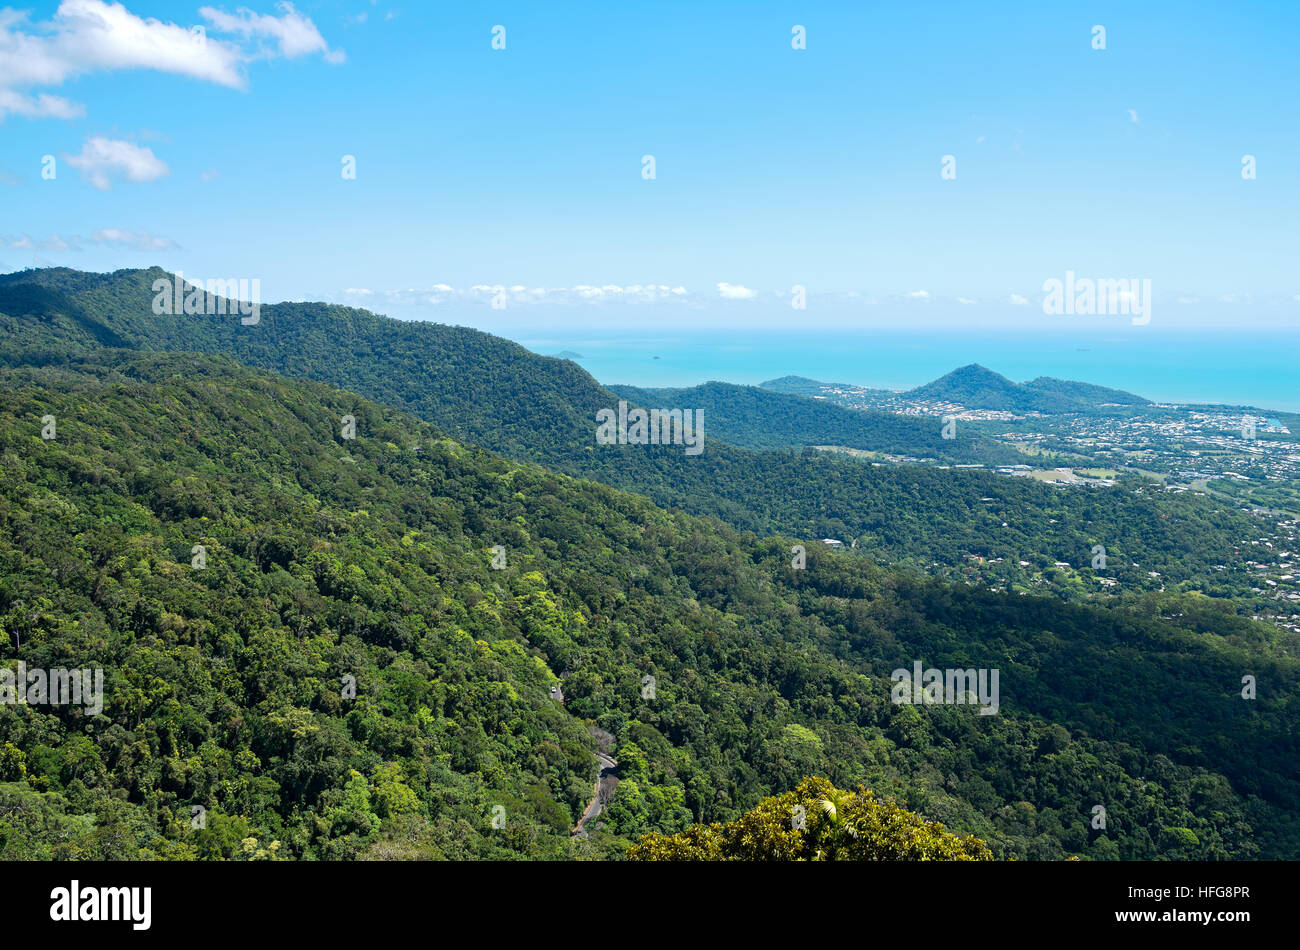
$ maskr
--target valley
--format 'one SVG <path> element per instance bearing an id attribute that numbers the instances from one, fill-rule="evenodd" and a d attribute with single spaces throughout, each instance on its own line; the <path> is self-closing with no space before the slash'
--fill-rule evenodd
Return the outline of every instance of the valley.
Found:
<path id="1" fill-rule="evenodd" d="M 679 401 L 748 449 L 712 436 L 694 458 L 669 445 L 595 445 L 596 412 L 619 402 L 671 408 L 661 392 L 602 387 L 576 367 L 472 330 L 403 323 L 327 305 L 263 304 L 259 323 L 147 313 L 151 271 L 98 275 L 53 271 L 0 277 L 0 455 L 4 460 L 0 627 L 29 666 L 105 666 L 104 710 L 89 720 L 77 709 L 0 708 L 0 799 L 11 814 L 48 816 L 0 826 L 8 856 L 345 859 L 371 856 L 597 858 L 661 854 L 633 842 L 745 817 L 814 774 L 844 789 L 862 783 L 1008 859 L 1291 856 L 1300 837 L 1294 725 L 1285 712 L 1300 685 L 1296 635 L 1282 616 L 1296 526 L 1109 465 L 1116 484 L 1047 485 L 958 461 L 962 452 L 1011 459 L 997 432 L 948 447 L 935 427 L 847 408 L 803 413 L 806 397 L 721 385 Z M 889 673 L 922 657 L 939 668 L 980 667 L 999 675 L 998 711 L 891 703 Z M 807 436 L 835 432 L 877 461 L 817 451 Z M 936 450 L 932 464 L 879 463 L 913 445 Z M 1090 832 L 1087 815 L 1104 799 L 1113 833 Z M 1237 695 L 1245 674 L 1269 684 L 1255 699 Z M 179 815 L 202 806 L 207 827 L 185 830 Z M 803 542 L 805 566 L 791 571 L 788 550 Z M 121 829 L 110 844 L 95 830 L 111 819 Z M 53 415 L 58 437 L 41 438 L 41 419 Z M 832 551 L 819 538 L 857 541 Z"/>

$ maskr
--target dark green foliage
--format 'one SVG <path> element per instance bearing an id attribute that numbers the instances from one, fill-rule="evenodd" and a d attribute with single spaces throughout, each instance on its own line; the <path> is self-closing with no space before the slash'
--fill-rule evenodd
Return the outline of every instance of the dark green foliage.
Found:
<path id="1" fill-rule="evenodd" d="M 1296 662 L 1279 633 L 1196 596 L 1163 596 L 1105 607 L 979 591 L 887 573 L 857 556 L 810 549 L 807 571 L 789 570 L 789 539 L 762 540 L 712 520 L 662 510 L 642 498 L 465 447 L 410 417 L 324 385 L 261 374 L 214 356 L 104 354 L 0 372 L 0 637 L 9 667 L 104 667 L 105 709 L 93 719 L 74 707 L 0 706 L 0 858 L 140 857 L 216 859 L 607 856 L 620 853 L 631 834 L 681 831 L 688 822 L 727 821 L 814 773 L 846 788 L 862 783 L 963 834 L 978 834 L 999 857 L 1296 857 Z M 888 673 L 913 661 L 1002 669 L 1002 713 L 983 717 L 967 706 L 900 706 L 890 703 Z M 605 833 L 569 839 L 596 776 L 591 726 L 610 732 L 621 775 Z M 1259 677 L 1259 700 L 1238 697 L 1243 673 Z M 1093 805 L 1107 807 L 1108 831 L 1089 828 Z M 40 439 L 42 415 L 58 418 L 58 438 Z M 357 439 L 340 438 L 341 416 L 356 417 Z M 207 569 L 189 566 L 194 544 L 207 547 Z M 191 828 L 190 805 L 206 807 L 206 827 Z M 491 569 L 493 545 L 506 548 L 506 569 Z M 356 699 L 341 696 L 342 677 L 356 677 Z M 549 697 L 563 675 L 564 705 Z"/>
<path id="2" fill-rule="evenodd" d="M 930 457 L 961 463 L 1012 464 L 1022 461 L 1025 456 L 976 433 L 962 440 L 942 440 L 939 421 L 873 410 L 852 410 L 836 405 L 755 387 L 712 382 L 686 389 L 640 389 L 628 386 L 610 386 L 610 390 L 635 406 L 703 409 L 709 436 L 734 446 L 757 450 L 819 445 L 831 445 L 919 457 Z"/>
<path id="3" fill-rule="evenodd" d="M 1182 589 L 1242 597 L 1244 613 L 1252 585 L 1239 548 L 1260 531 L 1252 517 L 1211 497 L 1150 495 L 1135 481 L 1111 488 L 1063 492 L 1027 479 L 918 466 L 877 468 L 853 459 L 807 450 L 744 451 L 714 437 L 720 430 L 753 444 L 803 444 L 815 430 L 852 436 L 852 444 L 945 457 L 950 452 L 990 453 L 985 441 L 973 437 L 969 449 L 942 440 L 939 427 L 896 417 L 889 424 L 872 413 L 865 425 L 850 421 L 859 414 L 825 406 L 812 424 L 798 421 L 795 401 L 746 387 L 705 386 L 698 393 L 723 415 L 706 414 L 705 453 L 686 457 L 681 447 L 595 445 L 595 412 L 616 406 L 618 398 L 572 362 L 535 355 L 515 343 L 465 328 L 400 321 L 341 306 L 299 303 L 264 306 L 257 325 L 244 326 L 236 315 L 154 315 L 152 282 L 171 275 L 157 268 L 100 275 L 53 268 L 0 276 L 0 364 L 52 364 L 105 345 L 151 350 L 219 352 L 251 366 L 325 382 L 417 415 L 451 435 L 513 458 L 644 494 L 659 505 L 721 519 L 742 530 L 807 538 L 859 539 L 859 552 L 890 564 L 950 577 L 967 577 L 972 557 L 1004 558 L 996 578 L 1016 590 L 1045 577 L 1060 594 L 1075 598 L 1100 589 L 1053 572 L 1053 562 L 1087 565 L 1092 545 L 1102 542 L 1110 553 L 1110 575 L 1126 590 Z M 992 380 L 997 388 L 1017 385 L 980 367 L 968 367 L 943 379 Z M 761 410 L 777 413 L 771 435 L 761 437 Z"/>

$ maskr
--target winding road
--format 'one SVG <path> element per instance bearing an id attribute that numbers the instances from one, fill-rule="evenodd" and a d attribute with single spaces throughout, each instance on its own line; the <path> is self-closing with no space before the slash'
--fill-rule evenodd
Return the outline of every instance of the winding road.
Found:
<path id="1" fill-rule="evenodd" d="M 593 797 L 576 826 L 571 832 L 571 836 L 587 837 L 586 825 L 598 816 L 618 783 L 618 779 L 614 774 L 618 764 L 613 758 L 597 751 L 596 756 L 600 763 L 601 769 L 595 784 Z"/>

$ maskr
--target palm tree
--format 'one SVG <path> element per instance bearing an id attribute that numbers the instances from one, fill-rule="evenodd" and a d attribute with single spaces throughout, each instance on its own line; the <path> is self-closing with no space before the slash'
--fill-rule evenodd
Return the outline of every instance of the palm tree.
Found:
<path id="1" fill-rule="evenodd" d="M 854 824 L 847 819 L 847 808 L 856 797 L 855 793 L 846 790 L 834 789 L 827 796 L 818 800 L 818 807 L 826 819 L 820 831 L 821 846 L 816 852 L 814 860 L 833 860 L 843 846 L 845 837 L 856 838 L 857 830 Z"/>

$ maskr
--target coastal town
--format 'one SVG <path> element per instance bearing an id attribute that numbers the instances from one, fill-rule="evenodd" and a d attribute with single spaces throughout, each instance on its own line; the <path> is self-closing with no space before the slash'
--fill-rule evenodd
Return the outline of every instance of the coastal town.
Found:
<path id="1" fill-rule="evenodd" d="M 1016 449 L 1025 461 L 1006 464 L 944 464 L 939 459 L 828 446 L 815 448 L 856 456 L 876 466 L 926 464 L 957 470 L 981 470 L 1005 477 L 1030 479 L 1065 491 L 1113 487 L 1129 478 L 1124 488 L 1135 493 L 1186 494 L 1214 499 L 1255 516 L 1260 533 L 1228 551 L 1210 570 L 1253 595 L 1257 610 L 1252 616 L 1300 634 L 1300 427 L 1295 416 L 1252 407 L 1188 406 L 1166 403 L 1136 405 L 1100 404 L 1085 412 L 1051 412 L 977 408 L 955 401 L 844 385 L 824 384 L 814 396 L 850 408 L 893 412 L 899 415 L 957 420 L 960 425 Z M 1087 563 L 968 554 L 962 566 L 931 564 L 933 574 L 961 577 L 994 590 L 1073 587 L 1082 591 L 1117 592 L 1118 579 L 1090 570 Z M 1163 591 L 1165 581 L 1156 570 L 1139 572 L 1143 588 Z M 851 546 L 829 537 L 822 542 L 831 547 Z"/>

